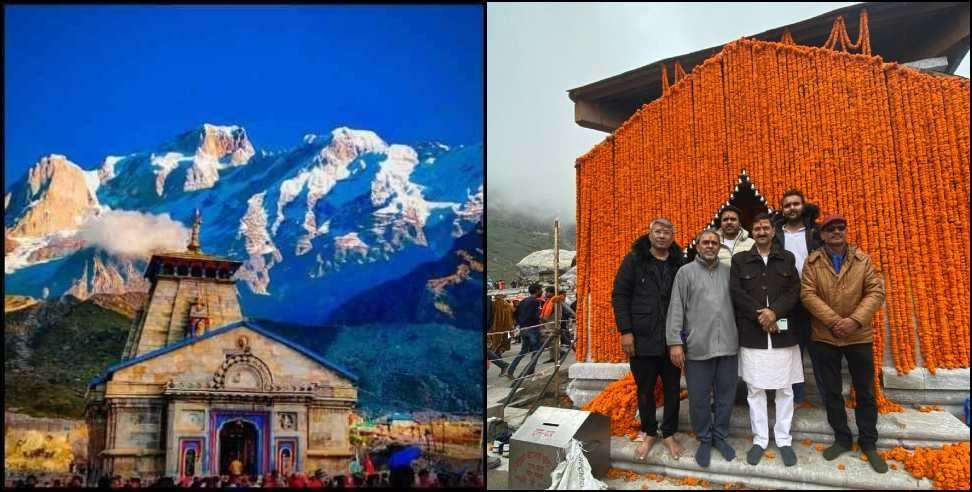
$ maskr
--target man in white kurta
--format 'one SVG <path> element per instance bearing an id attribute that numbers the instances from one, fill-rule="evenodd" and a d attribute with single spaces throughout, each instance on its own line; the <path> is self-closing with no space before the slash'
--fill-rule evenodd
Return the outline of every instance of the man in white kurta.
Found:
<path id="1" fill-rule="evenodd" d="M 748 251 L 738 253 L 731 258 L 730 287 L 739 335 L 739 374 L 748 387 L 748 400 L 754 444 L 747 455 L 747 463 L 757 465 L 769 443 L 766 390 L 775 390 L 776 421 L 774 427 L 775 441 L 785 465 L 791 466 L 797 463 L 790 434 L 793 411 L 793 396 L 792 384 L 803 382 L 803 368 L 797 337 L 788 330 L 786 316 L 799 301 L 800 281 L 793 254 L 773 244 L 774 229 L 769 214 L 760 214 L 753 222 L 754 246 Z"/>

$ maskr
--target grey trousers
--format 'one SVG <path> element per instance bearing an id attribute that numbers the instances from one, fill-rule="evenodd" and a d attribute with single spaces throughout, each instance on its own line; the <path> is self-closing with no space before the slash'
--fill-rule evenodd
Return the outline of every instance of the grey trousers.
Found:
<path id="1" fill-rule="evenodd" d="M 725 440 L 729 437 L 729 424 L 737 386 L 738 355 L 716 357 L 705 360 L 685 360 L 685 374 L 689 403 L 690 423 L 698 441 L 703 442 L 710 442 L 714 439 Z M 713 421 L 712 402 L 714 398 L 714 419 Z"/>

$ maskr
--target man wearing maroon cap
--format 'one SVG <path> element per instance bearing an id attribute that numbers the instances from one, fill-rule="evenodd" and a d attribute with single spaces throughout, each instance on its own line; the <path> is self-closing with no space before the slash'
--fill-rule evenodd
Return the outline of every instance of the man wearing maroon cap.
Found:
<path id="1" fill-rule="evenodd" d="M 841 358 L 846 359 L 857 398 L 855 413 L 859 435 L 858 440 L 861 450 L 874 470 L 880 473 L 887 472 L 887 463 L 876 453 L 877 431 L 877 410 L 873 387 L 872 336 L 871 319 L 884 302 L 884 288 L 882 278 L 876 272 L 868 255 L 846 242 L 847 221 L 837 213 L 825 218 L 820 227 L 824 247 L 809 255 L 803 268 L 801 290 L 801 301 L 811 316 L 812 339 L 818 356 L 818 363 L 828 421 L 835 433 L 835 443 L 823 452 L 825 460 L 833 460 L 851 449 L 852 434 L 848 426 L 842 393 Z"/>

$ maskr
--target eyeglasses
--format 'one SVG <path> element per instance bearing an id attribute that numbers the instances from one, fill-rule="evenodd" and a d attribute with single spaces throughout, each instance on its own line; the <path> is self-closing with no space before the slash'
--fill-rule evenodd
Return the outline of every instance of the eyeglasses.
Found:
<path id="1" fill-rule="evenodd" d="M 825 232 L 833 232 L 835 231 L 840 232 L 844 232 L 846 228 L 847 227 L 843 225 L 839 225 L 837 226 L 829 227 L 822 229 Z"/>

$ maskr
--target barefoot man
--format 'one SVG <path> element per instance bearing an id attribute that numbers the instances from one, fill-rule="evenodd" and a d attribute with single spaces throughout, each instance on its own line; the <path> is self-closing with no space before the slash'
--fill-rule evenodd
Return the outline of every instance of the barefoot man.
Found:
<path id="1" fill-rule="evenodd" d="M 622 347 L 630 359 L 630 368 L 636 382 L 641 426 L 639 438 L 644 440 L 636 451 L 636 459 L 643 461 L 657 438 L 658 427 L 654 391 L 657 378 L 661 377 L 664 396 L 663 420 L 661 426 L 663 441 L 673 459 L 678 459 L 681 449 L 674 436 L 678 426 L 680 378 L 680 369 L 673 364 L 669 356 L 665 337 L 666 317 L 671 292 L 676 272 L 685 262 L 683 254 L 673 240 L 674 227 L 668 219 L 658 218 L 650 222 L 649 233 L 638 238 L 622 262 L 616 275 L 612 297 L 612 303 Z"/>

